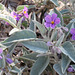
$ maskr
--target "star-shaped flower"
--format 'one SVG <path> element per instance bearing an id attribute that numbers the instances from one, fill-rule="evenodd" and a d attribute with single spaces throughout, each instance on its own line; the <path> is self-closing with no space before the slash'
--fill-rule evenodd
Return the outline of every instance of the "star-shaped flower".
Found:
<path id="1" fill-rule="evenodd" d="M 46 20 L 45 25 L 47 28 L 50 27 L 53 29 L 54 29 L 56 25 L 60 23 L 60 18 L 58 18 L 56 13 L 53 13 L 51 17 L 51 15 L 47 15 L 45 18 L 45 22 Z"/>
<path id="2" fill-rule="evenodd" d="M 25 6 L 24 5 L 23 13 L 26 18 L 28 18 L 28 8 Z"/>

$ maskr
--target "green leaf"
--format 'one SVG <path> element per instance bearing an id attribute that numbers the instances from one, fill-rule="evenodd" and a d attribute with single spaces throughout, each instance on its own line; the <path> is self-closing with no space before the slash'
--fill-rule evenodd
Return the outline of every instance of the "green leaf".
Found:
<path id="1" fill-rule="evenodd" d="M 16 21 L 12 16 L 0 14 L 0 19 L 4 20 L 10 24 L 11 26 L 16 27 Z"/>
<path id="2" fill-rule="evenodd" d="M 8 50 L 10 54 L 12 53 L 17 44 L 18 43 L 13 43 L 9 48 L 8 46 Z"/>
<path id="3" fill-rule="evenodd" d="M 29 54 L 28 54 L 21 57 L 20 55 L 19 59 L 27 60 L 36 61 L 37 59 L 37 57 L 36 57 L 39 53 L 34 52 Z"/>
<path id="4" fill-rule="evenodd" d="M 58 64 L 54 64 L 53 67 L 54 69 L 59 75 L 67 75 L 66 71 L 65 74 L 62 73 L 61 67 L 60 63 L 56 63 Z"/>
<path id="5" fill-rule="evenodd" d="M 64 21 L 63 23 L 63 18 L 61 13 L 55 8 L 54 7 L 54 11 L 60 19 L 61 21 L 61 25 L 63 25 Z"/>
<path id="6" fill-rule="evenodd" d="M 70 19 L 72 17 L 69 15 L 65 15 L 64 14 L 63 19 Z"/>
<path id="7" fill-rule="evenodd" d="M 28 41 L 26 42 L 22 42 L 23 45 L 33 51 L 40 53 L 44 53 L 48 51 L 48 48 L 45 42 L 39 41 Z"/>
<path id="8" fill-rule="evenodd" d="M 29 27 L 31 30 L 35 31 L 36 27 L 35 25 L 34 27 L 34 22 L 32 20 L 35 20 L 36 22 L 36 17 L 34 12 L 33 12 L 30 24 Z"/>
<path id="9" fill-rule="evenodd" d="M 28 26 L 27 21 L 23 21 L 22 24 L 26 29 Z"/>
<path id="10" fill-rule="evenodd" d="M 18 22 L 17 27 L 18 29 L 22 29 L 20 28 L 21 26 L 21 22 L 22 24 L 23 16 Z"/>
<path id="11" fill-rule="evenodd" d="M 71 23 L 75 22 L 75 18 L 73 19 L 69 22 L 73 22 Z"/>
<path id="12" fill-rule="evenodd" d="M 18 75 L 19 75 L 21 71 L 18 67 L 14 66 L 13 66 L 11 70 L 9 70 L 11 71 L 9 72 L 18 73 Z"/>
<path id="13" fill-rule="evenodd" d="M 5 43 L 1 42 L 2 45 L 5 46 L 5 49 L 11 46 L 13 43 Z"/>
<path id="14" fill-rule="evenodd" d="M 72 28 L 74 28 L 74 23 L 70 22 L 66 27 L 67 27 L 69 31 L 64 34 L 66 34 L 65 39 L 67 38 Z"/>
<path id="15" fill-rule="evenodd" d="M 58 63 L 59 64 L 54 64 L 53 69 L 54 67 L 54 69 L 59 75 L 63 75 L 60 64 Z"/>
<path id="16" fill-rule="evenodd" d="M 61 14 L 65 14 L 71 12 L 67 9 L 64 9 L 60 11 Z"/>
<path id="17" fill-rule="evenodd" d="M 63 47 L 59 47 L 64 54 L 67 55 L 75 64 L 75 49 L 71 42 L 68 41 L 66 42 L 61 46 Z"/>
<path id="18" fill-rule="evenodd" d="M 45 38 L 46 38 L 46 33 L 47 31 L 44 25 L 34 20 L 33 21 L 40 31 L 41 35 Z"/>
<path id="19" fill-rule="evenodd" d="M 4 5 L 0 3 L 0 10 L 4 10 Z"/>
<path id="20" fill-rule="evenodd" d="M 2 55 L 2 59 L 0 59 L 0 68 L 4 68 L 5 66 L 5 58 L 3 54 Z"/>
<path id="21" fill-rule="evenodd" d="M 23 30 L 16 32 L 3 42 L 2 41 L 3 44 L 7 43 L 18 42 L 24 41 L 33 40 L 36 38 L 36 35 L 33 31 L 25 29 L 26 30 Z"/>
<path id="22" fill-rule="evenodd" d="M 63 75 L 66 71 L 66 70 L 68 67 L 71 61 L 68 56 L 67 56 L 63 54 L 62 54 L 61 67 Z"/>
<path id="23" fill-rule="evenodd" d="M 10 35 L 16 32 L 20 31 L 21 30 L 17 28 L 13 28 L 9 33 L 9 35 Z"/>
<path id="24" fill-rule="evenodd" d="M 50 60 L 49 61 L 49 56 L 42 56 L 44 57 L 39 57 L 35 63 L 34 64 L 31 70 L 30 75 L 36 75 L 34 74 L 38 75 L 42 75 L 41 74 L 45 69 L 48 65 Z"/>
<path id="25" fill-rule="evenodd" d="M 56 44 L 55 46 L 60 46 L 63 41 L 64 37 L 64 33 L 59 39 Z"/>
<path id="26" fill-rule="evenodd" d="M 19 5 L 17 8 L 17 11 L 20 11 L 24 9 L 24 6 L 26 6 L 28 9 L 35 8 L 35 5 Z"/>
<path id="27" fill-rule="evenodd" d="M 49 0 L 51 1 L 57 6 L 59 6 L 58 1 L 59 0 Z"/>
<path id="28" fill-rule="evenodd" d="M 31 51 L 27 51 L 29 50 L 24 47 L 22 47 L 23 55 L 24 56 L 31 53 L 29 52 Z"/>

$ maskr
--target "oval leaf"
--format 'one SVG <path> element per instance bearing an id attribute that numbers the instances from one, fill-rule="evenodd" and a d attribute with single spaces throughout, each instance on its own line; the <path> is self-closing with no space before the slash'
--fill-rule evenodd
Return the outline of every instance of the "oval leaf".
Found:
<path id="1" fill-rule="evenodd" d="M 50 60 L 49 61 L 49 57 L 47 56 L 42 56 L 44 57 L 39 57 L 33 66 L 31 70 L 30 75 L 36 75 L 34 74 L 38 75 L 42 75 L 41 74 L 45 69 L 48 65 Z"/>
<path id="2" fill-rule="evenodd" d="M 59 47 L 64 54 L 67 55 L 75 64 L 75 49 L 71 42 L 68 41 L 66 42 L 61 46 L 63 47 Z"/>
<path id="3" fill-rule="evenodd" d="M 63 54 L 62 54 L 61 67 L 63 75 L 66 71 L 66 70 L 68 67 L 71 61 L 68 56 L 67 56 Z"/>
<path id="4" fill-rule="evenodd" d="M 33 31 L 25 29 L 25 30 L 20 31 L 16 32 L 3 42 L 2 41 L 3 44 L 6 43 L 18 42 L 25 41 L 32 40 L 36 38 L 36 35 Z"/>
<path id="5" fill-rule="evenodd" d="M 48 48 L 45 42 L 39 41 L 28 41 L 26 42 L 22 42 L 22 44 L 31 50 L 39 53 L 46 53 L 48 50 Z"/>
<path id="6" fill-rule="evenodd" d="M 17 8 L 17 11 L 20 11 L 24 9 L 24 6 L 26 6 L 28 9 L 35 8 L 35 5 L 19 5 Z"/>

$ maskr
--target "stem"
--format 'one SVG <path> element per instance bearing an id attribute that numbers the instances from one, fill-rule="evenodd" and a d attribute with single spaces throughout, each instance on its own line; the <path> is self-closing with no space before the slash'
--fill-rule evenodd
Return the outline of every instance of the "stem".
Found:
<path id="1" fill-rule="evenodd" d="M 48 36 L 48 40 L 50 35 L 50 33 L 49 35 L 50 31 L 50 27 L 49 26 Z"/>
<path id="2" fill-rule="evenodd" d="M 56 75 L 56 73 L 54 69 L 53 70 L 53 75 Z"/>
<path id="3" fill-rule="evenodd" d="M 52 41 L 54 36 L 55 30 L 57 29 L 54 29 L 52 33 L 52 35 L 50 41 Z"/>

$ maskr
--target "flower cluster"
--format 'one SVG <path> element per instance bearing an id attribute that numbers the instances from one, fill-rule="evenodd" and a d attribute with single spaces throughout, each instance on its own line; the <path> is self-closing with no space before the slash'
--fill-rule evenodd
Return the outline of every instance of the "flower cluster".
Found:
<path id="1" fill-rule="evenodd" d="M 75 28 L 72 28 L 70 32 L 72 35 L 72 39 L 75 40 Z"/>
<path id="2" fill-rule="evenodd" d="M 69 72 L 75 72 L 75 71 L 70 65 L 67 70 Z"/>
<path id="3" fill-rule="evenodd" d="M 55 52 L 59 54 L 61 54 L 62 53 L 60 49 L 58 47 L 54 46 L 54 44 L 53 43 L 48 41 L 47 44 L 47 46 L 52 46 L 51 51 L 52 53 L 56 53 Z"/>
<path id="4" fill-rule="evenodd" d="M 10 59 L 9 54 L 6 56 L 6 62 L 9 64 L 13 63 L 12 59 Z M 3 57 L 1 55 L 3 52 L 4 51 L 0 48 L 0 61 Z"/>
<path id="5" fill-rule="evenodd" d="M 53 29 L 54 29 L 56 25 L 60 23 L 60 18 L 58 18 L 56 13 L 53 13 L 51 17 L 51 15 L 47 15 L 45 18 L 46 23 L 45 21 L 45 27 L 48 27 L 46 28 L 51 27 Z"/>
<path id="6" fill-rule="evenodd" d="M 13 11 L 14 12 L 11 12 L 10 16 L 14 17 L 16 20 L 17 21 L 19 21 L 20 18 L 23 17 L 23 20 L 21 21 L 25 21 L 25 17 L 28 18 L 29 17 L 28 14 L 28 8 L 24 6 L 23 12 L 21 14 L 17 14 L 17 13 Z M 6 21 L 6 25 L 9 25 L 8 21 L 7 23 Z"/>

